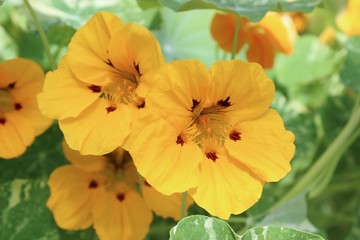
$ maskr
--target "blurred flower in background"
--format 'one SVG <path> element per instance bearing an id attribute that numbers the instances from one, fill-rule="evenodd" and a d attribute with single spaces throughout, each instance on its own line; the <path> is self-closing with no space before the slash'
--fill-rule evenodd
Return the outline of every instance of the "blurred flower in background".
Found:
<path id="1" fill-rule="evenodd" d="M 72 164 L 59 167 L 51 174 L 48 182 L 51 192 L 47 205 L 53 213 L 56 223 L 62 228 L 69 230 L 76 230 L 85 229 L 93 225 L 100 239 L 117 239 L 130 240 L 143 239 L 149 230 L 152 219 L 151 209 L 160 216 L 180 219 L 182 194 L 177 194 L 165 196 L 155 190 L 145 181 L 138 183 L 139 178 L 136 169 L 128 152 L 121 148 L 103 156 L 82 155 L 77 151 L 70 149 L 64 141 L 63 146 L 65 156 Z M 138 185 L 142 186 L 143 197 L 138 193 Z M 190 198 L 187 205 L 188 207 L 193 203 Z"/>
<path id="2" fill-rule="evenodd" d="M 359 19 L 360 13 L 360 0 L 349 0 L 347 6 L 337 19 L 336 21 L 339 27 L 345 34 L 350 35 L 355 35 L 360 34 L 360 23 Z"/>
<path id="3" fill-rule="evenodd" d="M 51 125 L 52 120 L 42 115 L 38 108 L 36 96 L 41 90 L 44 79 L 44 73 L 40 66 L 34 62 L 30 60 L 19 58 L 8 60 L 0 63 L 0 140 L 1 144 L 0 151 L 0 158 L 7 159 L 17 157 L 24 153 L 27 147 L 33 143 L 35 137 L 44 132 Z"/>

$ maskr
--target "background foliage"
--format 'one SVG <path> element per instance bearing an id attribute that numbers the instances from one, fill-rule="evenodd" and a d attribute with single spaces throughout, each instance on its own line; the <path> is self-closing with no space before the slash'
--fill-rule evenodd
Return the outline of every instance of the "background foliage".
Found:
<path id="1" fill-rule="evenodd" d="M 331 0 L 321 2 L 317 0 L 288 1 L 280 0 L 253 1 L 247 0 L 128 0 L 91 1 L 83 0 L 52 1 L 48 0 L 33 0 L 29 1 L 39 17 L 49 42 L 51 52 L 57 63 L 64 53 L 75 30 L 96 12 L 103 10 L 114 12 L 125 22 L 134 22 L 148 27 L 155 35 L 161 44 L 166 60 L 197 58 L 209 65 L 220 59 L 229 59 L 228 55 L 220 53 L 210 34 L 210 21 L 216 10 L 235 12 L 255 21 L 261 19 L 268 10 L 306 11 L 309 24 L 307 29 L 296 41 L 293 54 L 289 56 L 278 54 L 274 68 L 268 71 L 268 75 L 276 82 L 277 90 L 273 106 L 283 116 L 286 127 L 295 133 L 297 150 L 292 163 L 292 172 L 279 183 L 266 184 L 261 200 L 244 214 L 231 217 L 228 223 L 204 216 L 196 216 L 181 220 L 175 229 L 170 232 L 171 239 L 181 239 L 180 231 L 190 231 L 197 220 L 202 227 L 197 234 L 209 236 L 209 223 L 213 224 L 216 234 L 222 231 L 232 239 L 237 239 L 241 234 L 243 239 L 279 239 L 274 237 L 281 233 L 285 239 L 323 239 L 302 231 L 316 233 L 329 240 L 351 240 L 360 239 L 360 169 L 359 154 L 360 142 L 357 138 L 359 125 L 355 120 L 360 88 L 360 36 L 348 37 L 337 30 L 335 41 L 330 44 L 320 43 L 319 36 L 327 25 L 336 28 L 335 19 L 345 5 L 347 1 Z M 68 232 L 57 227 L 50 212 L 45 205 L 50 192 L 47 183 L 48 176 L 56 167 L 66 164 L 61 148 L 62 135 L 56 123 L 37 139 L 22 157 L 11 160 L 0 160 L 0 239 L 97 239 L 93 229 L 75 232 Z M 33 20 L 21 0 L 4 1 L 0 8 L 0 61 L 20 56 L 34 60 L 47 71 L 51 68 Z M 175 220 L 156 217 L 146 239 L 168 239 L 170 229 L 176 225 Z M 190 214 L 208 214 L 195 205 L 190 208 Z M 353 134 L 334 143 L 343 134 L 345 125 Z M 267 236 L 261 226 L 266 226 Z M 168 8 L 184 12 L 176 13 Z M 187 11 L 201 8 L 208 9 Z"/>

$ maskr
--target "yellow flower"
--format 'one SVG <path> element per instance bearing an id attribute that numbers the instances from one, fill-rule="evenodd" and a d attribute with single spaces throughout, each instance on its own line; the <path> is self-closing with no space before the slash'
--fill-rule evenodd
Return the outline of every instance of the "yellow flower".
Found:
<path id="1" fill-rule="evenodd" d="M 148 73 L 157 68 L 164 62 L 159 45 L 155 38 L 146 28 L 133 24 L 124 24 L 113 13 L 101 12 L 94 16 L 76 32 L 69 45 L 69 49 L 67 54 L 60 63 L 58 69 L 47 74 L 43 91 L 38 97 L 40 109 L 45 115 L 59 120 L 59 124 L 70 147 L 79 151 L 83 154 L 93 154 L 102 155 L 112 151 L 121 145 L 129 133 L 132 120 L 140 110 L 146 106 L 144 97 L 151 82 L 142 80 Z"/>
<path id="2" fill-rule="evenodd" d="M 246 52 L 247 59 L 250 61 L 259 63 L 265 68 L 271 68 L 274 63 L 275 52 L 281 52 L 289 55 L 292 51 L 292 43 L 290 34 L 287 27 L 283 21 L 280 14 L 269 12 L 260 22 L 256 23 L 251 22 L 244 17 L 240 17 L 240 25 L 236 52 L 238 53 L 247 43 L 249 48 Z M 236 23 L 236 15 L 232 14 L 222 14 L 218 13 L 213 18 L 211 26 L 211 33 L 214 38 L 222 49 L 231 53 L 234 39 Z"/>
<path id="3" fill-rule="evenodd" d="M 0 140 L 1 144 L 0 151 L 0 158 L 7 159 L 17 157 L 24 153 L 27 147 L 31 145 L 35 137 L 44 132 L 51 124 L 52 120 L 41 115 L 37 105 L 36 96 L 40 91 L 42 87 L 44 79 L 44 74 L 42 69 L 34 62 L 30 60 L 19 58 L 8 60 L 0 63 Z"/>
<path id="4" fill-rule="evenodd" d="M 358 18 L 359 20 L 360 10 L 360 0 L 349 0 L 346 8 L 337 19 L 337 23 L 340 29 L 346 34 L 350 36 L 360 34 L 360 24 Z"/>
<path id="5" fill-rule="evenodd" d="M 152 218 L 151 210 L 153 210 L 161 216 L 179 218 L 181 201 L 181 197 L 176 194 L 172 196 L 165 196 L 146 185 L 146 181 L 143 186 L 143 197 L 137 192 L 136 187 L 138 176 L 136 169 L 128 152 L 120 148 L 106 155 L 102 156 L 82 155 L 77 151 L 70 149 L 67 144 L 63 144 L 65 157 L 73 164 L 60 167 L 52 173 L 48 182 L 51 192 L 47 205 L 53 213 L 56 223 L 62 228 L 70 230 L 75 230 L 84 229 L 93 225 L 100 239 L 121 239 L 125 240 L 142 239 L 147 234 Z M 173 206 L 179 206 L 176 210 Z"/>
<path id="6" fill-rule="evenodd" d="M 213 215 L 226 219 L 231 214 L 241 213 L 258 201 L 262 191 L 263 183 L 277 181 L 286 175 L 290 170 L 290 162 L 295 151 L 293 134 L 285 130 L 281 118 L 275 110 L 268 109 L 274 97 L 274 84 L 265 74 L 259 65 L 254 63 L 246 63 L 239 60 L 217 62 L 209 70 L 201 63 L 195 60 L 185 60 L 165 64 L 155 76 L 157 83 L 147 96 L 148 111 L 159 113 L 159 118 L 153 115 L 145 116 L 137 121 L 130 138 L 129 151 L 139 172 L 154 188 L 167 195 L 176 192 L 189 191 L 195 202 Z"/>

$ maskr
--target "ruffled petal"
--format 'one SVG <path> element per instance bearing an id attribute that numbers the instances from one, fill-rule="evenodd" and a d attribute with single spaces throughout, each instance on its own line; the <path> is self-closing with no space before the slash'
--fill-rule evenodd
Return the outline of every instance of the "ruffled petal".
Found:
<path id="1" fill-rule="evenodd" d="M 132 112 L 126 105 L 120 104 L 114 106 L 105 99 L 99 98 L 79 115 L 75 118 L 69 118 L 59 121 L 59 125 L 70 148 L 80 151 L 81 154 L 85 155 L 89 154 L 98 155 L 103 155 L 112 151 L 121 145 L 130 132 L 130 125 L 132 118 Z"/>
<path id="2" fill-rule="evenodd" d="M 263 186 L 263 182 L 250 173 L 237 162 L 229 158 L 224 154 L 218 154 L 215 162 L 206 158 L 201 163 L 201 171 L 199 183 L 197 187 L 189 192 L 197 204 L 213 215 L 227 220 L 231 214 L 238 214 L 245 211 L 258 201 L 261 195 Z"/>
<path id="3" fill-rule="evenodd" d="M 138 193 L 122 184 L 118 184 L 114 190 L 102 195 L 97 201 L 92 212 L 94 220 L 94 227 L 100 239 L 104 239 L 139 240 L 144 239 L 149 230 L 149 227 L 152 220 L 152 214 L 150 210 L 146 205 L 144 201 Z"/>
<path id="4" fill-rule="evenodd" d="M 226 108 L 227 116 L 235 123 L 252 119 L 264 113 L 270 105 L 274 97 L 275 91 L 273 82 L 267 77 L 260 65 L 253 63 L 247 63 L 240 60 L 234 60 L 230 61 L 219 61 L 212 65 L 210 71 L 212 82 L 212 99 L 215 101 L 224 100 L 229 97 L 230 106 Z"/>
<path id="5" fill-rule="evenodd" d="M 275 46 L 270 38 L 268 33 L 257 33 L 255 30 L 254 33 L 250 35 L 248 41 L 249 47 L 247 51 L 246 52 L 247 59 L 251 62 L 255 62 L 259 64 L 264 68 L 272 68 L 274 63 L 275 57 Z"/>
<path id="6" fill-rule="evenodd" d="M 142 184 L 142 189 L 143 197 L 147 205 L 152 210 L 158 215 L 164 218 L 171 217 L 175 219 L 175 220 L 179 220 L 181 217 L 182 197 L 182 193 L 175 193 L 168 196 L 164 195 L 159 192 L 145 181 L 143 185 Z M 193 200 L 189 195 L 187 203 L 187 209 L 193 202 Z"/>
<path id="7" fill-rule="evenodd" d="M 85 155 L 81 155 L 80 152 L 70 149 L 66 142 L 64 140 L 63 143 L 63 149 L 65 157 L 76 167 L 86 172 L 96 172 L 101 170 L 105 168 L 107 160 L 107 158 L 103 156 Z"/>
<path id="8" fill-rule="evenodd" d="M 42 92 L 38 96 L 38 102 L 41 112 L 45 115 L 52 118 L 61 120 L 70 117 L 76 117 L 99 97 L 101 93 L 101 86 L 93 85 L 84 83 L 78 80 L 70 70 L 67 62 L 67 58 L 64 56 L 57 70 L 47 73 Z"/>
<path id="9" fill-rule="evenodd" d="M 196 60 L 181 60 L 168 63 L 162 66 L 156 75 L 156 83 L 155 85 L 147 97 L 147 105 L 148 109 L 157 108 L 160 115 L 164 117 L 171 116 L 171 118 L 175 118 L 179 117 L 182 119 L 187 118 L 191 118 L 192 114 L 192 108 L 194 104 L 193 100 L 200 101 L 206 99 L 209 91 L 209 86 L 210 82 L 208 70 L 204 64 Z"/>
<path id="10" fill-rule="evenodd" d="M 24 153 L 27 147 L 34 141 L 35 133 L 32 127 L 30 122 L 20 115 L 15 112 L 11 112 L 13 113 L 5 114 L 5 123 L 3 124 L 0 123 L 0 140 L 1 144 L 0 151 L 0 158 L 8 159 L 12 158 L 17 157 Z"/>
<path id="11" fill-rule="evenodd" d="M 120 19 L 115 15 L 109 12 L 99 12 L 92 17 L 86 24 L 79 28 L 73 37 L 69 45 L 68 56 L 69 65 L 73 73 L 79 80 L 89 84 L 104 86 L 114 78 L 118 78 L 117 74 L 108 63 L 108 46 L 110 39 L 116 32 L 120 30 L 123 25 Z"/>
<path id="12" fill-rule="evenodd" d="M 51 191 L 51 194 L 47 202 L 47 206 L 53 213 L 56 222 L 59 227 L 69 230 L 74 230 L 85 229 L 91 226 L 93 222 L 91 212 L 96 198 L 104 192 L 104 190 L 96 176 L 92 174 L 87 173 L 76 168 L 73 166 L 70 165 L 57 168 L 50 176 L 48 183 Z"/>
<path id="13" fill-rule="evenodd" d="M 179 134 L 179 129 L 172 126 L 166 122 L 160 119 L 159 120 L 150 122 L 146 119 L 138 122 L 131 135 L 129 141 L 132 143 L 128 149 L 140 174 L 146 178 L 149 184 L 165 195 L 169 195 L 176 192 L 183 192 L 197 185 L 199 170 L 198 165 L 202 157 L 202 153 L 198 146 L 192 142 L 177 143 Z"/>
<path id="14" fill-rule="evenodd" d="M 164 62 L 160 47 L 156 39 L 151 32 L 144 27 L 132 23 L 128 23 L 121 28 L 111 39 L 109 45 L 109 58 L 114 67 L 119 70 L 127 73 L 144 75 L 160 67 Z"/>
<path id="15" fill-rule="evenodd" d="M 232 52 L 234 38 L 235 32 L 236 20 L 237 16 L 233 14 L 221 14 L 217 13 L 213 18 L 211 25 L 211 32 L 212 36 L 216 41 L 222 49 L 228 52 Z M 240 24 L 239 35 L 236 52 L 239 52 L 245 43 L 246 39 L 246 31 L 248 20 L 244 18 L 240 18 Z"/>
<path id="16" fill-rule="evenodd" d="M 264 37 L 270 38 L 271 42 L 272 40 L 274 44 L 275 45 L 277 50 L 281 52 L 286 54 L 290 54 L 293 50 L 292 46 L 292 42 L 290 36 L 290 34 L 287 29 L 285 24 L 282 19 L 281 15 L 278 13 L 270 12 L 257 24 L 267 33 Z"/>
<path id="17" fill-rule="evenodd" d="M 295 138 L 291 132 L 284 129 L 283 121 L 276 111 L 270 109 L 265 114 L 254 120 L 241 123 L 232 130 L 237 132 L 241 139 L 236 141 L 229 138 L 225 141 L 225 146 L 231 156 L 249 168 L 252 173 L 260 179 L 267 182 L 272 182 L 277 181 L 286 175 L 290 171 L 291 167 L 289 163 L 293 156 L 295 151 L 295 147 L 293 143 Z"/>

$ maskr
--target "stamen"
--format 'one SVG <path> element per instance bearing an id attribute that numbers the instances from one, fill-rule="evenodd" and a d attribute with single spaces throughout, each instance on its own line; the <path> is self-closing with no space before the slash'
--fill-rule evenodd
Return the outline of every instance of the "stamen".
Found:
<path id="1" fill-rule="evenodd" d="M 216 158 L 217 160 L 218 158 L 216 154 L 216 152 L 209 152 L 205 153 L 205 154 L 207 158 L 213 160 L 211 161 L 216 162 Z"/>
<path id="2" fill-rule="evenodd" d="M 227 107 L 231 106 L 231 103 L 229 102 L 230 96 L 229 96 L 224 100 L 220 100 L 216 103 L 219 105 L 223 107 Z"/>
<path id="3" fill-rule="evenodd" d="M 181 135 L 178 135 L 177 137 L 176 144 L 180 144 L 182 147 L 185 142 L 183 138 L 182 139 Z"/>
<path id="4" fill-rule="evenodd" d="M 241 135 L 240 137 L 241 133 L 240 133 L 235 130 L 234 130 L 229 134 L 229 138 L 234 141 L 241 140 Z"/>
<path id="5" fill-rule="evenodd" d="M 120 194 L 116 194 L 118 195 L 116 196 L 119 201 L 121 202 L 125 200 L 125 194 L 123 193 L 118 193 Z"/>
<path id="6" fill-rule="evenodd" d="M 88 187 L 90 189 L 94 189 L 98 187 L 98 185 L 97 181 L 93 180 L 91 180 Z"/>
<path id="7" fill-rule="evenodd" d="M 91 90 L 92 90 L 93 93 L 97 93 L 101 92 L 101 86 L 96 85 L 92 85 L 87 87 Z"/>

